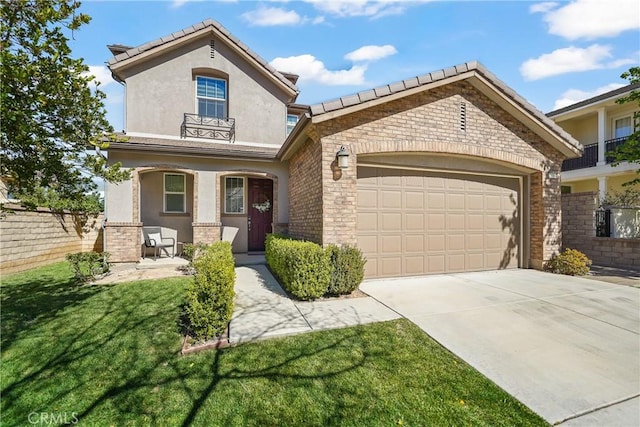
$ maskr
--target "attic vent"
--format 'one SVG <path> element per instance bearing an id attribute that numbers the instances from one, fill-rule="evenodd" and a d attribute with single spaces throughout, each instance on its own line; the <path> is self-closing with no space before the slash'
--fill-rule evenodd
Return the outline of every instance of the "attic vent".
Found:
<path id="1" fill-rule="evenodd" d="M 210 40 L 210 57 L 211 59 L 215 58 L 215 40 L 211 39 L 213 40 Z"/>
<path id="2" fill-rule="evenodd" d="M 466 103 L 461 101 L 460 106 L 460 117 L 459 122 L 460 130 L 462 131 L 466 131 L 467 121 Z"/>

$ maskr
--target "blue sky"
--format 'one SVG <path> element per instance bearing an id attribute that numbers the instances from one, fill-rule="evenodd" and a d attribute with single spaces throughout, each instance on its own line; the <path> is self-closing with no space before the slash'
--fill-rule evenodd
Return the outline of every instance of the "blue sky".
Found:
<path id="1" fill-rule="evenodd" d="M 70 43 L 74 56 L 83 58 L 107 95 L 108 118 L 116 130 L 121 130 L 123 121 L 123 88 L 112 79 L 105 65 L 111 55 L 105 45 L 117 43 L 136 46 L 209 18 L 216 20 L 263 58 L 280 70 L 300 74 L 298 103 L 312 104 L 476 59 L 513 89 L 545 113 L 626 84 L 619 75 L 630 67 L 640 65 L 640 3 L 636 0 L 581 0 L 554 2 L 514 1 L 405 1 L 391 0 L 221 1 L 176 0 L 172 1 L 105 1 L 84 1 L 80 10 L 92 17 L 91 23 L 76 31 Z"/>

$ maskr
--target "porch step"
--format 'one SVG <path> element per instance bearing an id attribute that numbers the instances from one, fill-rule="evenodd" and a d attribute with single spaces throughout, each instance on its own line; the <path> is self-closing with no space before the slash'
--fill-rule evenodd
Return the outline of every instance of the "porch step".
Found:
<path id="1" fill-rule="evenodd" d="M 174 268 L 188 265 L 189 262 L 185 259 L 178 257 L 171 258 L 169 257 L 160 257 L 155 260 L 151 257 L 147 257 L 139 261 L 136 267 L 137 270 L 153 269 L 164 268 Z"/>

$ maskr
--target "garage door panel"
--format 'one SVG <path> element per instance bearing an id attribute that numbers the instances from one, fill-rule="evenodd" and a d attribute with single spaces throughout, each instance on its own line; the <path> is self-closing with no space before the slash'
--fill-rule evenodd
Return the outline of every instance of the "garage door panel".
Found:
<path id="1" fill-rule="evenodd" d="M 377 232 L 379 227 L 378 224 L 378 212 L 362 212 L 362 211 L 357 214 L 357 232 Z"/>
<path id="2" fill-rule="evenodd" d="M 424 254 L 419 256 L 406 256 L 403 258 L 404 262 L 403 274 L 407 274 L 411 275 L 422 274 L 425 270 L 425 265 Z"/>
<path id="3" fill-rule="evenodd" d="M 480 252 L 474 253 L 469 253 L 469 252 L 464 255 L 466 256 L 465 263 L 465 270 L 469 271 L 480 270 L 484 268 L 485 263 L 485 259 L 484 254 Z"/>
<path id="4" fill-rule="evenodd" d="M 382 257 L 379 261 L 380 275 L 385 277 L 394 276 L 398 276 L 402 275 L 402 257 L 398 256 L 396 257 Z"/>
<path id="5" fill-rule="evenodd" d="M 402 229 L 402 213 L 398 212 L 397 213 L 387 212 L 383 212 L 379 214 L 381 227 L 380 225 L 379 231 L 384 232 L 400 232 Z"/>
<path id="6" fill-rule="evenodd" d="M 427 201 L 427 209 L 432 210 L 441 210 L 446 208 L 446 198 L 444 193 L 437 193 L 431 192 L 427 188 L 427 195 L 426 193 Z"/>
<path id="7" fill-rule="evenodd" d="M 380 208 L 385 209 L 402 209 L 402 194 L 396 190 L 380 190 Z"/>
<path id="8" fill-rule="evenodd" d="M 389 254 L 402 254 L 402 237 L 399 233 L 398 235 L 383 235 L 380 240 L 381 244 L 380 249 L 380 254 L 384 255 Z"/>
<path id="9" fill-rule="evenodd" d="M 423 254 L 427 249 L 425 246 L 425 236 L 426 235 L 421 234 L 410 235 L 404 235 L 404 249 L 405 253 L 409 253 L 411 254 L 418 253 Z"/>
<path id="10" fill-rule="evenodd" d="M 446 250 L 449 252 L 454 251 L 465 251 L 465 236 L 462 234 L 449 234 L 446 236 L 447 244 Z"/>
<path id="11" fill-rule="evenodd" d="M 360 234 L 358 237 L 358 246 L 364 254 L 376 254 L 379 252 L 378 243 L 378 235 L 364 235 Z"/>
<path id="12" fill-rule="evenodd" d="M 408 232 L 412 232 L 413 233 L 418 231 L 422 232 L 425 228 L 425 213 L 404 213 L 404 230 Z"/>
<path id="13" fill-rule="evenodd" d="M 364 189 L 360 188 L 357 193 L 358 201 L 357 205 L 359 209 L 362 208 L 377 208 L 377 195 L 378 191 L 374 189 Z"/>
<path id="14" fill-rule="evenodd" d="M 367 259 L 366 277 L 384 277 L 481 270 L 518 267 L 519 253 L 519 214 L 518 197 L 519 181 L 514 178 L 476 176 L 450 173 L 364 167 L 358 167 L 358 201 L 357 230 L 358 244 Z"/>
<path id="15" fill-rule="evenodd" d="M 465 209 L 465 193 L 450 193 L 445 196 L 447 201 L 446 206 L 449 211 L 455 210 L 459 210 L 461 211 Z"/>
<path id="16" fill-rule="evenodd" d="M 425 210 L 425 195 L 423 191 L 417 192 L 419 191 L 405 191 L 404 194 L 404 207 L 407 209 L 414 209 Z"/>

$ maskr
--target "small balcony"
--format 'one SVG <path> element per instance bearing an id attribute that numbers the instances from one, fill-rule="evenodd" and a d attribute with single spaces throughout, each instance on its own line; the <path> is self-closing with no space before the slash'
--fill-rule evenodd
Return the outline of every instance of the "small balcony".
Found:
<path id="1" fill-rule="evenodd" d="M 599 161 L 598 156 L 598 143 L 585 145 L 582 157 L 578 158 L 565 160 L 562 165 L 562 172 L 593 167 L 595 167 Z M 629 137 L 622 137 L 605 141 L 605 154 L 615 150 L 626 141 Z M 605 159 L 607 165 L 613 162 L 613 158 L 608 156 Z"/>
<path id="2" fill-rule="evenodd" d="M 228 141 L 232 144 L 235 140 L 235 118 L 221 118 L 202 116 L 196 114 L 184 113 L 184 118 L 181 127 L 181 137 L 186 138 L 188 137 Z"/>

